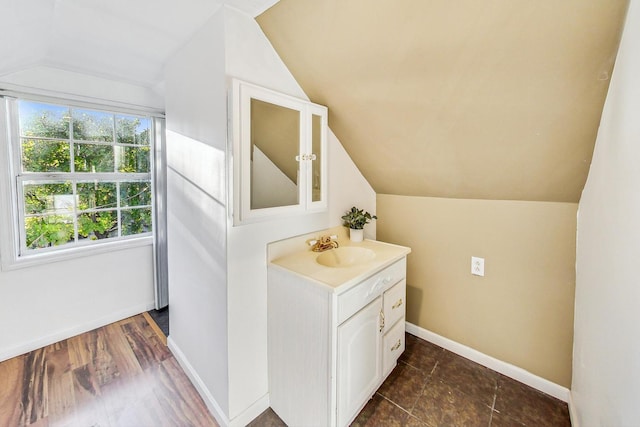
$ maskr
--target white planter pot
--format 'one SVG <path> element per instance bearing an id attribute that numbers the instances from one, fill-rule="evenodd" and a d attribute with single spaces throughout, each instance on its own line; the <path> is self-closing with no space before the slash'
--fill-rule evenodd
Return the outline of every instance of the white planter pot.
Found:
<path id="1" fill-rule="evenodd" d="M 363 240 L 364 235 L 363 234 L 364 230 L 362 229 L 350 229 L 350 240 L 353 242 L 362 242 Z"/>

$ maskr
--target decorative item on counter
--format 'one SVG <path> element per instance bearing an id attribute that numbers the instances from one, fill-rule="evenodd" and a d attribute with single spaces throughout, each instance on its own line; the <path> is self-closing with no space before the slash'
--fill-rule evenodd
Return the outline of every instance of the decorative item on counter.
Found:
<path id="1" fill-rule="evenodd" d="M 344 222 L 343 226 L 349 227 L 350 231 L 350 240 L 353 242 L 361 242 L 363 239 L 363 230 L 364 226 L 372 220 L 377 219 L 376 215 L 372 215 L 368 212 L 365 212 L 361 209 L 357 209 L 355 206 L 343 216 L 341 218 Z"/>

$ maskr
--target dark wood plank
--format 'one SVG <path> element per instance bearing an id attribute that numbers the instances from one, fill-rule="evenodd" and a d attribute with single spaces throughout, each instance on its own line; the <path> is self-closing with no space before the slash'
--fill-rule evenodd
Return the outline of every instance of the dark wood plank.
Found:
<path id="1" fill-rule="evenodd" d="M 0 363 L 0 426 L 16 426 L 20 424 L 22 412 L 22 383 L 24 376 L 24 356 L 19 356 Z"/>
<path id="2" fill-rule="evenodd" d="M 162 330 L 148 312 L 144 312 L 143 315 L 145 319 L 149 324 L 162 343 L 166 346 L 167 344 L 167 338 Z"/>
<path id="3" fill-rule="evenodd" d="M 157 366 L 171 355 L 167 347 L 163 345 L 145 320 L 144 322 L 131 322 L 120 325 L 123 331 L 129 345 L 136 357 L 142 369 L 145 370 Z"/>
<path id="4" fill-rule="evenodd" d="M 195 389 L 182 369 L 174 358 L 167 358 L 160 366 L 156 375 L 157 383 L 155 390 L 168 418 L 174 421 L 174 425 L 189 425 L 205 427 L 214 426 L 218 425 L 207 409 L 205 404 Z"/>
<path id="5" fill-rule="evenodd" d="M 74 426 L 187 426 L 208 427 L 217 425 L 201 398 L 166 346 L 161 341 L 143 316 L 138 315 L 0 363 L 0 426 L 23 427 Z"/>
<path id="6" fill-rule="evenodd" d="M 104 403 L 96 376 L 92 366 L 88 364 L 73 370 L 73 393 L 75 401 L 75 416 L 73 425 L 84 426 L 107 426 L 111 425 L 106 407 Z"/>
<path id="7" fill-rule="evenodd" d="M 19 424 L 28 426 L 34 424 L 39 420 L 47 417 L 48 413 L 48 378 L 46 366 L 45 348 L 41 348 L 27 354 L 24 359 L 24 365 L 21 395 L 21 403 L 22 411 Z"/>

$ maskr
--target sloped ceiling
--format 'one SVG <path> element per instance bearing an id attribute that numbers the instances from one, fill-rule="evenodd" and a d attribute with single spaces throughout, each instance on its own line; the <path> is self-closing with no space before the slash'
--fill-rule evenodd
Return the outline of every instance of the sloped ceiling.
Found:
<path id="1" fill-rule="evenodd" d="M 278 0 L 79 0 L 0 0 L 0 16 L 2 20 L 2 36 L 0 40 L 0 76 L 38 66 L 46 66 L 108 78 L 152 88 L 162 82 L 164 62 L 204 24 L 221 5 L 226 4 L 255 17 Z"/>
<path id="2" fill-rule="evenodd" d="M 257 18 L 258 23 L 312 101 L 329 106 L 329 125 L 377 193 L 460 198 L 578 202 L 585 182 L 627 6 L 628 0 L 456 0 L 282 0 Z"/>

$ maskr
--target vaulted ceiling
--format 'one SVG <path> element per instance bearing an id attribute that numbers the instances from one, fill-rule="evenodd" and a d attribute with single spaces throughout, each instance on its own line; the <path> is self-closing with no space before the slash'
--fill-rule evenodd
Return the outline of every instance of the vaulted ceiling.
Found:
<path id="1" fill-rule="evenodd" d="M 329 106 L 330 126 L 376 191 L 389 194 L 470 198 L 561 201 L 574 202 L 579 199 L 589 168 L 601 111 L 611 75 L 628 0 L 401 0 L 199 0 L 0 0 L 3 34 L 0 40 L 0 77 L 34 67 L 45 66 L 109 78 L 151 88 L 162 86 L 164 62 L 199 29 L 223 3 L 257 18 L 267 37 L 312 100 Z"/>
<path id="2" fill-rule="evenodd" d="M 153 87 L 162 83 L 164 76 L 164 63 L 178 48 L 185 44 L 221 5 L 225 4 L 241 10 L 251 16 L 256 16 L 278 0 L 95 0 L 0 0 L 0 16 L 2 20 L 2 35 L 0 39 L 0 76 L 38 66 L 46 66 L 128 82 L 147 87 Z"/>
<path id="3" fill-rule="evenodd" d="M 602 109 L 614 63 L 628 0 L 456 0 L 282 0 L 257 18 L 266 35 L 312 101 L 329 106 L 329 125 L 377 193 L 463 198 L 573 202 L 578 201 L 588 173 Z"/>

